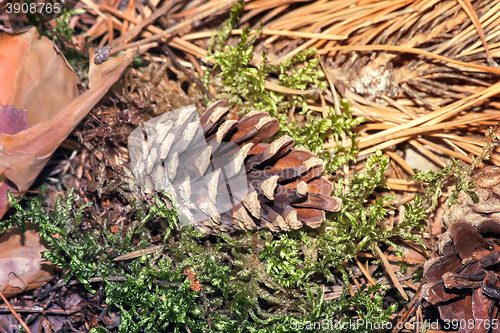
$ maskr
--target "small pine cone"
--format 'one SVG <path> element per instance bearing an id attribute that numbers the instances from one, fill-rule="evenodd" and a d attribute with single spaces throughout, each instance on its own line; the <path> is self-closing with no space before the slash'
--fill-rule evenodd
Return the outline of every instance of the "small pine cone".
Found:
<path id="1" fill-rule="evenodd" d="M 447 229 L 440 239 L 439 246 L 440 257 L 428 260 L 424 266 L 424 277 L 426 281 L 422 288 L 422 293 L 424 298 L 439 309 L 441 319 L 467 325 L 460 325 L 458 332 L 491 332 L 500 332 L 500 312 L 498 308 L 498 301 L 500 297 L 500 280 L 498 275 L 500 270 L 500 216 L 500 167 L 487 167 L 474 175 L 471 180 L 476 182 L 474 190 L 479 200 L 476 204 L 467 193 L 460 193 L 458 203 L 449 208 L 443 218 L 443 224 Z"/>
<path id="2" fill-rule="evenodd" d="M 302 148 L 292 149 L 295 141 L 286 135 L 269 144 L 261 142 L 276 134 L 280 123 L 265 112 L 251 112 L 240 120 L 225 120 L 230 110 L 224 107 L 226 101 L 220 101 L 211 105 L 199 120 L 195 106 L 189 106 L 166 113 L 143 124 L 143 129 L 137 127 L 129 137 L 129 150 L 132 171 L 137 183 L 145 193 L 163 190 L 169 193 L 176 201 L 178 214 L 182 225 L 194 224 L 201 232 L 207 234 L 240 230 L 256 230 L 264 228 L 275 232 L 299 229 L 304 223 L 313 228 L 319 227 L 325 219 L 325 211 L 338 211 L 341 206 L 341 199 L 330 196 L 334 186 L 321 175 L 323 171 L 323 161 L 312 153 Z M 147 137 L 145 141 L 143 130 Z"/>

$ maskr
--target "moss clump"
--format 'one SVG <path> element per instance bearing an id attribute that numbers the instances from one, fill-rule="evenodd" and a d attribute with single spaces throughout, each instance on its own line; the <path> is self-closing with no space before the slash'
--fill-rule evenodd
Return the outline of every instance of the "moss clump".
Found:
<path id="1" fill-rule="evenodd" d="M 164 202 L 170 202 L 165 194 L 156 195 L 150 205 L 145 205 L 132 195 L 122 195 L 134 211 L 132 217 L 137 222 L 113 234 L 105 223 L 92 231 L 84 226 L 97 224 L 84 212 L 92 208 L 88 205 L 77 207 L 71 190 L 67 199 L 59 198 L 53 212 L 46 212 L 36 198 L 28 202 L 29 209 L 24 210 L 14 198 L 9 197 L 17 212 L 4 225 L 23 224 L 24 220 L 39 223 L 41 236 L 48 241 L 52 249 L 42 256 L 67 271 L 66 280 L 74 277 L 93 292 L 97 289 L 95 283 L 102 283 L 106 305 L 120 310 L 121 318 L 120 332 L 159 332 L 182 331 L 188 327 L 191 332 L 300 332 L 305 327 L 319 321 L 348 322 L 353 316 L 377 323 L 387 322 L 398 304 L 383 308 L 384 288 L 378 284 L 369 288 L 363 287 L 351 297 L 348 267 L 344 264 L 360 251 L 368 250 L 378 242 L 394 245 L 389 238 L 393 236 L 408 236 L 406 230 L 415 227 L 425 214 L 418 205 L 406 205 L 407 215 L 403 223 L 388 231 L 377 226 L 378 222 L 386 216 L 389 198 L 381 198 L 370 204 L 369 198 L 375 188 L 383 184 L 388 162 L 381 154 L 375 154 L 349 184 L 349 191 L 343 197 L 345 203 L 342 211 L 329 215 L 322 231 L 299 230 L 291 233 L 273 234 L 267 231 L 235 235 L 221 234 L 211 239 L 207 239 L 190 227 L 177 230 L 175 211 Z M 151 234 L 157 226 L 154 222 L 162 221 L 168 228 L 159 232 L 163 242 L 156 242 L 158 251 L 123 263 L 112 260 L 118 255 L 126 254 L 138 249 L 151 247 Z M 344 285 L 343 294 L 336 299 L 325 301 L 324 285 Z M 126 184 L 120 184 L 120 193 L 128 191 Z M 369 331 L 363 326 L 353 331 L 365 332 Z M 332 328 L 323 332 L 337 331 Z"/>

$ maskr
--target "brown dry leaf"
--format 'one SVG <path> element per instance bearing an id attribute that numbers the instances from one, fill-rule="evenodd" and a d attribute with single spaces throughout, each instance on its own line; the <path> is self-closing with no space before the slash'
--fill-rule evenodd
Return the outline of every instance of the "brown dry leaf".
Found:
<path id="1" fill-rule="evenodd" d="M 27 118 L 25 110 L 20 110 L 11 105 L 7 106 L 0 106 L 0 133 L 3 133 L 11 135 L 20 132 L 29 128 L 29 124 Z M 3 204 L 7 202 L 7 192 L 16 190 L 11 182 L 6 179 L 4 175 L 0 174 L 0 218 L 3 211 L 4 211 L 9 207 Z"/>
<path id="2" fill-rule="evenodd" d="M 0 124 L 0 133 L 12 135 L 35 125 L 43 120 L 50 119 L 65 104 L 78 95 L 76 83 L 78 78 L 66 64 L 64 59 L 54 51 L 53 43 L 46 38 L 39 39 L 35 28 L 19 35 L 0 34 L 0 104 L 2 116 L 2 124 Z M 8 190 L 15 191 L 15 186 L 5 178 L 5 170 L 0 166 L 0 219 L 9 207 L 6 203 L 6 194 Z M 38 172 L 31 177 L 26 175 L 34 180 Z M 3 152 L 0 152 L 1 160 Z"/>
<path id="3" fill-rule="evenodd" d="M 47 282 L 51 280 L 53 272 L 53 267 L 50 263 L 45 263 L 40 252 L 48 250 L 45 245 L 41 242 L 38 231 L 34 225 L 27 223 L 27 230 L 23 234 L 19 228 L 12 228 L 0 237 L 0 290 L 7 298 L 24 291 L 42 286 Z"/>
<path id="4" fill-rule="evenodd" d="M 67 65 L 64 58 L 56 53 L 51 42 L 47 38 L 37 39 L 36 30 L 33 29 L 21 35 L 0 34 L 0 66 L 7 66 L 6 70 L 0 70 L 0 106 L 12 105 L 19 109 L 25 108 L 30 128 L 13 135 L 0 134 L 0 178 L 3 174 L 4 180 L 0 179 L 0 187 L 7 180 L 15 184 L 20 191 L 28 190 L 52 154 L 59 145 L 119 78 L 132 59 L 131 57 L 102 73 L 100 80 L 82 95 L 78 96 L 76 84 L 78 78 Z M 0 219 L 7 209 L 5 201 L 0 201 Z"/>
<path id="5" fill-rule="evenodd" d="M 0 93 L 0 105 L 4 106 L 11 105 L 17 108 L 26 110 L 30 128 L 42 121 L 50 119 L 66 104 L 78 95 L 77 83 L 78 77 L 67 65 L 63 57 L 54 50 L 53 42 L 45 37 L 38 39 L 38 34 L 35 28 L 19 35 L 5 34 L 0 35 Z"/>

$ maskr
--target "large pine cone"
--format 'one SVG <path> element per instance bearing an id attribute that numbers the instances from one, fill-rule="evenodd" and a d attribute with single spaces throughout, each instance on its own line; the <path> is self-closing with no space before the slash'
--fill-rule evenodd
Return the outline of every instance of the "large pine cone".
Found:
<path id="1" fill-rule="evenodd" d="M 451 324 L 460 324 L 454 328 L 461 332 L 500 332 L 500 313 L 498 309 L 498 302 L 500 298 L 500 280 L 498 276 L 500 269 L 500 215 L 500 167 L 487 167 L 474 175 L 470 181 L 476 181 L 474 192 L 478 195 L 479 200 L 476 204 L 467 193 L 461 193 L 457 204 L 453 205 L 445 214 L 443 218 L 443 224 L 448 230 L 442 235 L 439 245 L 439 250 L 441 257 L 428 260 L 424 267 L 424 277 L 427 281 L 423 286 L 422 292 L 425 299 L 429 302 L 438 307 L 442 319 Z"/>
<path id="2" fill-rule="evenodd" d="M 338 211 L 341 206 L 340 198 L 330 197 L 333 185 L 321 175 L 323 171 L 323 161 L 312 153 L 302 148 L 292 149 L 295 140 L 285 135 L 271 143 L 261 143 L 266 139 L 273 137 L 279 129 L 279 122 L 264 112 L 251 112 L 239 121 L 225 119 L 230 109 L 224 107 L 226 101 L 220 101 L 211 105 L 199 120 L 195 106 L 190 106 L 166 113 L 145 123 L 143 129 L 147 137 L 147 142 L 140 127 L 134 130 L 129 137 L 129 148 L 132 170 L 137 183 L 145 193 L 164 190 L 173 196 L 177 204 L 177 211 L 182 225 L 194 224 L 202 233 L 232 232 L 236 230 L 254 230 L 265 228 L 276 232 L 301 228 L 304 223 L 316 229 L 325 219 L 325 211 Z"/>

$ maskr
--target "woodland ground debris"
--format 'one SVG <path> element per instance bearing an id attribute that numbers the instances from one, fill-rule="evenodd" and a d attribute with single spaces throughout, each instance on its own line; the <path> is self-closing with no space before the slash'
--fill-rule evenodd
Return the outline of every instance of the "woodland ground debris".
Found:
<path id="1" fill-rule="evenodd" d="M 361 288 L 354 294 L 349 294 L 352 269 L 345 263 L 360 251 L 369 250 L 378 242 L 396 246 L 389 238 L 396 235 L 417 239 L 406 231 L 419 225 L 426 213 L 417 205 L 406 204 L 406 217 L 403 223 L 390 230 L 378 227 L 377 223 L 386 218 L 391 197 L 378 198 L 371 204 L 369 198 L 377 186 L 383 185 L 389 161 L 379 152 L 369 158 L 363 170 L 355 174 L 349 185 L 349 190 L 343 193 L 343 179 L 338 179 L 335 192 L 345 203 L 339 212 L 328 214 L 323 227 L 316 231 L 303 229 L 292 232 L 273 234 L 265 230 L 231 236 L 224 233 L 207 239 L 190 227 L 177 230 L 177 218 L 172 208 L 168 208 L 169 195 L 160 193 L 144 201 L 139 193 L 133 193 L 126 175 L 104 157 L 106 153 L 103 149 L 103 158 L 96 183 L 89 188 L 99 189 L 99 197 L 88 193 L 76 197 L 72 189 L 66 199 L 59 197 L 52 212 L 47 212 L 37 199 L 29 200 L 25 209 L 10 196 L 17 212 L 8 221 L 2 222 L 3 230 L 13 224 L 23 227 L 26 220 L 39 224 L 41 236 L 51 244 L 52 251 L 44 253 L 44 257 L 66 271 L 65 282 L 76 277 L 91 293 L 101 289 L 109 311 L 119 310 L 121 322 L 118 328 L 111 323 L 106 327 L 123 332 L 178 330 L 188 328 L 193 332 L 205 332 L 210 329 L 222 332 L 247 331 L 275 332 L 281 330 L 289 331 L 291 321 L 307 322 L 330 318 L 348 322 L 353 314 L 374 322 L 386 322 L 397 307 L 397 303 L 384 307 L 384 286 L 379 284 Z M 103 205 L 105 198 L 115 198 L 122 202 L 127 220 L 136 221 L 128 226 L 122 217 L 112 233 L 107 218 L 96 220 L 93 211 L 96 207 L 118 209 L 115 205 Z M 163 241 L 166 247 L 164 251 L 123 263 L 113 261 L 114 257 Z M 344 291 L 340 297 L 329 301 L 324 301 L 323 285 L 344 285 Z M 101 134 L 96 129 L 86 142 L 92 142 Z M 97 202 L 83 203 L 82 198 L 90 194 Z M 186 270 L 196 273 L 197 280 L 185 275 Z M 350 127 L 349 123 L 340 122 L 337 128 Z M 296 131 L 302 131 L 299 125 L 292 125 Z M 100 283 L 92 282 L 95 277 L 101 278 Z M 299 65 L 305 60 L 294 62 Z"/>
<path id="2" fill-rule="evenodd" d="M 86 170 L 77 177 L 62 174 L 58 181 L 46 185 L 54 192 L 75 186 L 75 191 L 53 203 L 50 196 L 42 197 L 55 210 L 47 212 L 37 198 L 15 206 L 17 213 L 2 224 L 2 228 L 28 220 L 39 221 L 44 236 L 52 242 L 55 250 L 44 254 L 57 253 L 58 264 L 95 294 L 92 312 L 95 333 L 109 330 L 159 332 L 163 329 L 202 332 L 212 329 L 219 332 L 248 331 L 270 332 L 290 330 L 290 323 L 307 323 L 329 318 L 347 322 L 355 316 L 374 322 L 386 322 L 403 302 L 397 294 L 383 291 L 384 285 L 370 285 L 351 260 L 361 251 L 370 250 L 375 254 L 375 246 L 380 243 L 400 249 L 395 241 L 406 238 L 422 243 L 422 223 L 439 203 L 438 197 L 445 179 L 456 170 L 453 166 L 437 176 L 417 173 L 417 177 L 426 177 L 431 187 L 428 193 L 400 206 L 383 189 L 389 173 L 406 174 L 407 166 L 382 144 L 384 140 L 404 138 L 412 129 L 411 121 L 423 115 L 420 109 L 436 110 L 436 105 L 445 106 L 442 113 L 428 117 L 430 124 L 416 125 L 423 135 L 410 142 L 433 144 L 434 133 L 426 131 L 455 114 L 462 123 L 445 123 L 446 129 L 454 129 L 461 134 L 439 139 L 457 146 L 450 154 L 472 163 L 467 152 L 477 154 L 478 139 L 472 138 L 493 116 L 490 109 L 479 118 L 469 119 L 451 102 L 475 100 L 474 112 L 486 106 L 478 104 L 494 94 L 495 85 L 490 87 L 491 74 L 474 71 L 460 71 L 446 62 L 434 62 L 424 57 L 403 61 L 386 50 L 383 42 L 435 48 L 440 55 L 450 48 L 460 60 L 483 63 L 483 53 L 474 54 L 476 40 L 465 33 L 471 25 L 459 4 L 444 1 L 434 7 L 424 2 L 421 8 L 412 8 L 420 25 L 408 25 L 400 18 L 409 8 L 393 8 L 394 19 L 382 19 L 371 13 L 367 22 L 366 7 L 360 4 L 358 18 L 354 17 L 342 32 L 363 40 L 375 38 L 379 43 L 376 57 L 354 49 L 336 53 L 336 59 L 326 62 L 327 74 L 318 68 L 317 52 L 310 40 L 302 44 L 285 40 L 275 44 L 277 52 L 263 53 L 259 63 L 251 53 L 263 45 L 245 29 L 236 43 L 230 33 L 237 20 L 238 8 L 232 10 L 231 19 L 216 36 L 210 59 L 218 68 L 209 65 L 203 76 L 208 89 L 229 100 L 241 117 L 253 107 L 268 112 L 280 123 L 280 134 L 287 133 L 299 145 L 324 158 L 326 171 L 334 182 L 335 194 L 345 203 L 339 212 L 328 214 L 322 228 L 274 234 L 268 231 L 204 237 L 193 228 L 177 229 L 177 218 L 171 206 L 168 194 L 162 193 L 144 198 L 129 185 L 131 175 L 121 170 L 118 155 L 127 160 L 126 137 L 132 129 L 162 112 L 194 103 L 202 110 L 207 104 L 201 92 L 163 58 L 157 62 L 148 54 L 149 66 L 130 70 L 124 84 L 126 88 L 113 99 L 117 106 L 100 104 L 78 129 L 78 137 L 90 151 L 73 167 Z M 283 94 L 265 88 L 266 77 L 292 89 L 325 89 L 329 73 L 342 96 L 342 114 L 329 107 L 324 118 L 314 116 L 318 108 L 312 96 Z M 367 86 L 360 94 L 348 88 L 358 73 L 349 70 L 388 61 L 392 66 L 383 67 L 405 93 L 405 97 L 393 101 L 395 85 L 383 85 L 387 96 L 377 96 L 381 91 Z M 112 261 L 116 256 L 154 245 L 164 244 L 165 250 L 124 263 Z M 473 3 L 481 17 L 493 10 L 494 2 Z M 325 302 L 325 289 L 343 287 L 340 297 Z M 337 41 L 315 41 L 323 55 L 331 51 Z M 347 177 L 348 163 L 356 161 L 356 156 L 366 156 L 366 160 L 354 165 L 353 177 Z M 457 189 L 472 193 L 473 185 L 459 178 Z M 400 221 L 383 229 L 382 222 L 390 221 L 397 210 L 401 215 Z M 107 321 L 105 312 L 120 313 L 121 323 Z M 373 264 L 368 273 L 377 280 L 384 272 Z M 415 66 L 422 66 L 418 79 L 404 74 Z M 361 125 L 363 120 L 374 120 L 383 125 L 392 124 L 380 130 L 375 123 Z M 356 135 L 362 125 L 370 134 L 360 140 Z M 332 15 L 347 15 L 342 8 L 328 8 Z M 449 44 L 458 31 L 463 32 L 461 42 Z M 289 51 L 298 45 L 305 51 L 292 56 Z M 497 41 L 492 28 L 485 32 L 492 42 Z M 370 103 L 381 98 L 388 104 L 383 107 Z M 430 11 L 436 14 L 435 21 L 424 21 Z M 378 24 L 387 24 L 401 33 L 381 28 Z M 108 305 L 104 311 L 97 306 L 103 298 Z M 359 282 L 361 287 L 353 294 L 351 284 Z M 296 14 L 305 8 L 299 6 L 288 9 Z M 294 16 L 311 21 L 311 14 Z M 365 27 L 371 21 L 378 32 Z M 402 318 L 414 312 L 401 310 Z M 64 237 L 55 238 L 53 234 L 60 231 Z M 480 125 L 463 128 L 463 123 Z M 333 0 L 325 6 L 339 6 Z M 365 29 L 358 35 L 358 24 Z M 413 26 L 422 26 L 421 34 Z M 332 135 L 334 140 L 324 143 Z"/>

